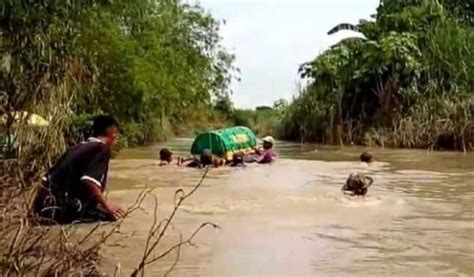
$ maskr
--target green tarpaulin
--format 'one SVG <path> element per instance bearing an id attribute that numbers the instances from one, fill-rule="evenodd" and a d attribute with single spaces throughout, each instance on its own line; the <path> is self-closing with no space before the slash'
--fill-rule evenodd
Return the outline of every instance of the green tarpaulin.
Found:
<path id="1" fill-rule="evenodd" d="M 208 131 L 197 136 L 194 141 L 191 148 L 191 154 L 196 155 L 201 154 L 204 149 L 210 149 L 214 155 L 221 156 L 228 160 L 231 160 L 234 153 L 237 152 L 251 152 L 257 143 L 257 139 L 254 133 L 247 127 L 238 126 L 224 129 Z"/>

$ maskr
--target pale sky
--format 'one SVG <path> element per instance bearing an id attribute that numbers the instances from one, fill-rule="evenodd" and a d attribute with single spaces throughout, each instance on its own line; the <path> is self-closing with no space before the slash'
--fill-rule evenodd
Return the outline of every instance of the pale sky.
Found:
<path id="1" fill-rule="evenodd" d="M 334 42 L 335 38 L 326 35 L 327 31 L 339 23 L 358 23 L 359 19 L 370 19 L 370 15 L 374 13 L 380 0 L 200 0 L 199 4 L 208 10 L 218 19 L 225 19 L 226 25 L 222 26 L 221 33 L 224 45 L 228 50 L 236 55 L 236 64 L 241 70 L 241 82 L 233 82 L 232 87 L 235 106 L 241 108 L 251 108 L 261 105 L 272 105 L 275 100 L 282 98 L 290 100 L 296 92 L 296 85 L 299 79 L 297 72 L 299 65 L 312 59 Z"/>

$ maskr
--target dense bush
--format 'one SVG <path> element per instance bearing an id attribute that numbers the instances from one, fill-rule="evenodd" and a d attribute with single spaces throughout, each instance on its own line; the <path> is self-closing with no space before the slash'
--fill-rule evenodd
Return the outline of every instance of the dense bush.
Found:
<path id="1" fill-rule="evenodd" d="M 228 98 L 228 86 L 234 74 L 233 58 L 220 44 L 219 28 L 221 24 L 199 6 L 185 4 L 178 0 L 166 1 L 93 1 L 42 1 L 33 3 L 29 1 L 5 1 L 0 4 L 0 60 L 1 80 L 0 91 L 1 115 L 7 115 L 2 130 L 14 131 L 14 114 L 19 111 L 37 113 L 50 120 L 53 125 L 66 126 L 65 133 L 69 143 L 76 143 L 85 138 L 92 115 L 104 113 L 114 115 L 121 122 L 127 145 L 134 145 L 153 142 L 170 136 L 173 125 L 185 124 L 208 113 L 214 102 Z"/>
<path id="2" fill-rule="evenodd" d="M 349 28 L 361 31 L 367 39 L 356 38 L 343 40 L 300 68 L 301 77 L 308 79 L 308 83 L 285 112 L 277 127 L 278 133 L 283 138 L 334 144 L 350 143 L 387 145 L 401 147 L 444 148 L 464 150 L 472 148 L 474 127 L 472 103 L 474 99 L 474 33 L 472 17 L 473 6 L 467 1 L 459 1 L 454 5 L 449 1 L 426 0 L 418 1 L 387 1 L 381 1 L 375 21 L 361 21 L 357 27 L 343 24 L 341 28 Z"/>

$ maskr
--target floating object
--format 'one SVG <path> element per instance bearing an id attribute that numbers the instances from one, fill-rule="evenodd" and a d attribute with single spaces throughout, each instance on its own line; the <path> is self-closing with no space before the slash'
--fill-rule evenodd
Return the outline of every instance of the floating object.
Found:
<path id="1" fill-rule="evenodd" d="M 228 161 L 231 161 L 234 153 L 253 153 L 257 143 L 257 139 L 254 133 L 249 128 L 240 126 L 217 130 L 213 130 L 199 134 L 195 139 L 190 150 L 192 155 L 200 155 L 204 149 L 210 149 L 213 155 L 222 157 Z"/>

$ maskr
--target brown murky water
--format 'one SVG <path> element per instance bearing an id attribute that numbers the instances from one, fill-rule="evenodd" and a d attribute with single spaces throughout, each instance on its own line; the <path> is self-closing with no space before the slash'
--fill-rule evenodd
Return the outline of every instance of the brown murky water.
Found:
<path id="1" fill-rule="evenodd" d="M 332 148 L 279 142 L 276 149 L 280 159 L 271 166 L 252 165 L 242 169 L 225 168 L 212 170 L 202 186 L 182 208 L 162 250 L 178 240 L 178 234 L 189 235 L 203 222 L 211 221 L 219 225 L 221 230 L 204 229 L 194 241 L 196 245 L 182 249 L 180 262 L 171 276 L 406 276 L 474 276 L 474 154 L 468 154 L 399 150 L 372 150 L 377 162 L 365 169 L 356 161 L 361 148 Z M 156 166 L 156 152 L 160 146 L 126 150 L 111 165 L 109 197 L 124 206 L 131 204 L 140 190 L 147 186 L 156 188 L 154 192 L 160 201 L 159 214 L 162 218 L 171 210 L 174 191 L 179 188 L 190 189 L 199 179 L 202 172 L 194 169 Z M 153 203 L 149 200 L 144 203 L 144 211 L 139 211 L 125 221 L 117 238 L 123 247 L 108 247 L 105 251 L 107 258 L 105 268 L 119 262 L 123 274 L 129 273 L 143 253 L 144 239 L 153 218 Z M 353 170 L 367 171 L 376 180 L 366 199 L 350 199 L 341 195 L 340 187 Z M 146 276 L 162 275 L 172 264 L 174 256 L 148 267 Z M 190 140 L 176 140 L 166 145 L 176 152 L 187 153 Z"/>

